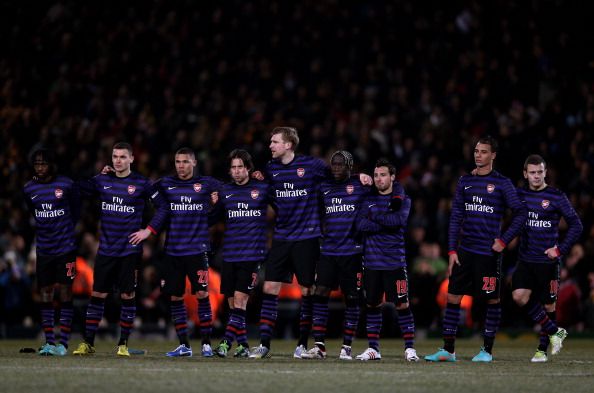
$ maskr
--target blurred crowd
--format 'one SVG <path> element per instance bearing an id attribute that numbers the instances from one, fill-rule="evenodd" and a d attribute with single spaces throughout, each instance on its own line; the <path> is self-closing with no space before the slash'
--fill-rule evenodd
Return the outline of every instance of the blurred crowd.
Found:
<path id="1" fill-rule="evenodd" d="M 495 168 L 522 186 L 522 165 L 527 154 L 538 153 L 549 162 L 548 183 L 565 191 L 584 223 L 584 234 L 564 261 L 558 309 L 559 325 L 575 330 L 594 329 L 594 88 L 591 28 L 586 22 L 582 2 L 542 1 L 493 1 L 416 2 L 411 0 L 347 2 L 325 0 L 293 2 L 253 0 L 210 2 L 152 0 L 137 3 L 64 0 L 33 7 L 17 2 L 0 4 L 0 135 L 0 324 L 7 326 L 36 321 L 34 227 L 21 195 L 22 186 L 33 176 L 28 161 L 33 148 L 45 146 L 57 151 L 59 171 L 75 179 L 91 177 L 110 161 L 112 143 L 125 139 L 136 149 L 133 168 L 153 179 L 173 172 L 173 152 L 184 145 L 196 149 L 200 173 L 227 179 L 226 155 L 235 147 L 249 150 L 260 168 L 269 160 L 269 131 L 277 125 L 293 125 L 300 131 L 300 152 L 326 158 L 339 148 L 353 152 L 356 169 L 370 173 L 377 157 L 386 156 L 396 164 L 399 178 L 415 204 L 409 222 L 408 256 L 413 306 L 419 327 L 435 329 L 439 319 L 439 289 L 446 273 L 446 243 L 450 204 L 457 178 L 473 168 L 472 151 L 476 137 L 488 132 L 501 142 Z M 143 282 L 139 291 L 142 320 L 161 322 L 168 314 L 158 292 L 161 251 L 158 239 L 145 244 Z M 78 228 L 81 260 L 91 268 L 98 239 L 98 208 L 88 201 Z M 529 327 L 529 321 L 519 317 L 508 293 L 504 306 L 504 327 Z M 509 278 L 515 263 L 515 243 L 505 255 L 505 273 Z M 213 228 L 213 241 L 216 247 L 222 228 Z M 81 299 L 88 288 L 81 284 Z"/>

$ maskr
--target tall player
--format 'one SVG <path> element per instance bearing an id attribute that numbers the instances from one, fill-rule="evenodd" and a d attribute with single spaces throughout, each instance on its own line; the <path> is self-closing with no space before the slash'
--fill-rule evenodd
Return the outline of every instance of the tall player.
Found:
<path id="1" fill-rule="evenodd" d="M 405 248 L 405 231 L 410 210 L 411 202 L 395 179 L 395 167 L 385 159 L 379 159 L 376 163 L 374 171 L 374 191 L 363 201 L 357 220 L 357 229 L 364 235 L 364 283 L 366 303 L 368 348 L 355 358 L 364 361 L 381 359 L 379 345 L 382 322 L 381 306 L 383 299 L 396 305 L 399 326 L 404 340 L 406 360 L 412 362 L 419 361 L 414 345 L 415 331 L 414 318 L 409 306 Z"/>
<path id="2" fill-rule="evenodd" d="M 134 160 L 131 146 L 123 141 L 113 145 L 112 158 L 114 173 L 100 174 L 89 180 L 80 182 L 82 195 L 98 196 L 101 208 L 101 232 L 98 253 L 95 261 L 93 290 L 87 310 L 84 340 L 72 354 L 77 355 L 88 355 L 95 352 L 94 344 L 95 334 L 104 312 L 105 300 L 108 294 L 115 289 L 119 290 L 121 299 L 120 322 L 120 336 L 117 349 L 117 356 L 130 356 L 127 345 L 129 336 L 132 330 L 136 313 L 135 292 L 142 248 L 142 242 L 152 234 L 156 234 L 164 224 L 167 218 L 167 211 L 162 197 L 148 179 L 137 173 L 131 171 L 131 165 Z M 147 199 L 151 201 L 157 209 L 147 228 L 140 229 Z"/>
<path id="3" fill-rule="evenodd" d="M 352 176 L 353 158 L 349 152 L 341 150 L 333 154 L 330 160 L 333 179 L 322 182 L 320 186 L 320 196 L 323 206 L 322 224 L 323 232 L 320 260 L 317 269 L 316 282 L 313 299 L 313 335 L 316 345 L 301 355 L 301 359 L 325 359 L 326 355 L 325 337 L 328 319 L 328 303 L 331 290 L 340 286 L 346 305 L 343 329 L 343 342 L 338 359 L 352 360 L 351 344 L 358 326 L 362 267 L 361 262 L 363 248 L 356 238 L 355 222 L 362 201 L 370 191 L 370 187 L 362 184 L 358 176 Z"/>
<path id="4" fill-rule="evenodd" d="M 41 298 L 41 322 L 46 341 L 38 353 L 43 356 L 66 356 L 70 336 L 73 315 L 72 294 L 72 285 L 75 274 L 76 246 L 75 241 L 75 228 L 80 202 L 77 188 L 71 179 L 57 174 L 52 153 L 45 149 L 39 149 L 32 154 L 32 163 L 35 175 L 24 187 L 25 201 L 33 215 L 36 225 L 36 269 Z M 57 346 L 54 331 L 56 309 L 53 305 L 55 285 L 58 285 L 60 304 L 60 315 L 59 319 L 60 333 Z"/>
<path id="5" fill-rule="evenodd" d="M 523 174 L 528 183 L 527 187 L 518 190 L 519 196 L 528 208 L 528 218 L 524 229 L 521 234 L 518 261 L 512 279 L 512 293 L 514 300 L 533 321 L 541 325 L 540 342 L 537 350 L 531 362 L 546 362 L 549 342 L 552 346 L 551 354 L 556 355 L 561 349 L 563 341 L 567 335 L 566 330 L 556 326 L 555 309 L 559 280 L 560 258 L 568 253 L 573 244 L 577 241 L 583 229 L 581 221 L 565 195 L 560 191 L 547 185 L 545 178 L 547 171 L 545 160 L 540 155 L 531 155 L 525 160 Z M 562 216 L 569 227 L 563 241 L 559 242 L 559 222 Z"/>
<path id="6" fill-rule="evenodd" d="M 300 335 L 294 357 L 299 358 L 306 349 L 312 322 L 312 305 L 311 298 L 315 275 L 315 268 L 319 255 L 320 220 L 319 216 L 317 191 L 318 183 L 330 176 L 329 168 L 322 160 L 308 156 L 297 155 L 295 151 L 299 143 L 297 130 L 290 127 L 277 127 L 271 131 L 270 148 L 273 159 L 266 165 L 265 176 L 272 188 L 273 207 L 276 213 L 275 231 L 271 248 L 267 259 L 260 322 L 260 345 L 250 352 L 249 358 L 267 358 L 271 356 L 270 349 L 272 333 L 276 323 L 278 308 L 278 296 L 283 282 L 290 282 L 294 273 L 301 288 L 302 298 L 300 314 Z"/>
<path id="7" fill-rule="evenodd" d="M 209 266 L 208 255 L 211 249 L 210 243 L 208 218 L 214 196 L 219 190 L 220 182 L 212 177 L 199 175 L 196 169 L 197 162 L 193 151 L 188 148 L 181 148 L 175 154 L 175 163 L 176 175 L 164 177 L 155 185 L 166 201 L 169 212 L 169 222 L 165 244 L 166 261 L 161 284 L 163 293 L 169 296 L 171 316 L 179 339 L 179 347 L 165 354 L 170 357 L 190 357 L 193 353 L 188 339 L 187 312 L 183 299 L 187 277 L 190 281 L 192 293 L 197 295 L 201 337 L 201 354 L 205 357 L 213 357 L 210 339 L 212 328 L 212 312 L 208 290 L 208 270 Z"/>
<path id="8" fill-rule="evenodd" d="M 455 342 L 460 312 L 460 303 L 464 295 L 474 295 L 476 299 L 486 302 L 486 315 L 483 332 L 484 344 L 477 355 L 472 358 L 473 362 L 492 362 L 492 350 L 496 333 L 499 327 L 501 316 L 500 294 L 501 274 L 501 253 L 509 242 L 520 233 L 525 223 L 527 212 L 525 207 L 518 197 L 516 190 L 511 181 L 493 169 L 493 164 L 497 154 L 497 141 L 489 136 L 480 138 L 474 149 L 474 160 L 477 168 L 475 176 L 469 174 L 461 177 L 458 182 L 453 202 L 449 228 L 449 282 L 446 308 L 443 323 L 444 347 L 433 354 L 425 356 L 425 360 L 437 362 L 456 361 L 455 350 Z M 506 207 L 511 208 L 513 215 L 511 225 L 502 233 L 501 224 Z"/>
<path id="9" fill-rule="evenodd" d="M 270 187 L 268 183 L 252 179 L 250 175 L 254 169 L 251 156 L 246 150 L 236 149 L 229 154 L 231 182 L 222 186 L 217 205 L 217 212 L 224 215 L 225 227 L 223 243 L 223 258 L 221 291 L 228 299 L 230 314 L 223 339 L 215 351 L 218 356 L 226 357 L 234 341 L 238 344 L 234 357 L 248 357 L 249 351 L 246 328 L 246 309 L 250 294 L 255 286 L 260 265 L 266 257 L 266 233 L 267 229 L 266 214 L 270 199 Z"/>

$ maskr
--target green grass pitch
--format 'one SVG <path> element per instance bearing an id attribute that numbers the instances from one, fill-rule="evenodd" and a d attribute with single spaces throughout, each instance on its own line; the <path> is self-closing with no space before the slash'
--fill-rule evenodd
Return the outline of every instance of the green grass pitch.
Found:
<path id="1" fill-rule="evenodd" d="M 594 391 L 594 339 L 566 339 L 562 352 L 547 363 L 533 364 L 529 361 L 535 350 L 537 342 L 536 334 L 525 338 L 497 340 L 492 364 L 474 364 L 470 360 L 482 343 L 477 339 L 458 340 L 457 349 L 458 362 L 434 364 L 423 361 L 416 363 L 404 362 L 402 340 L 381 340 L 382 361 L 368 362 L 355 361 L 348 362 L 337 360 L 340 343 L 334 339 L 327 344 L 329 358 L 325 360 L 298 360 L 292 358 L 295 341 L 273 340 L 273 358 L 263 360 L 204 358 L 197 356 L 190 358 L 166 358 L 163 353 L 177 346 L 172 342 L 133 341 L 130 348 L 148 350 L 147 354 L 122 359 L 115 356 L 115 343 L 108 341 L 98 342 L 96 354 L 88 357 L 41 357 L 36 354 L 19 354 L 20 347 L 36 347 L 40 343 L 33 341 L 0 341 L 0 392 L 58 392 L 62 393 L 109 392 L 133 393 L 172 392 L 233 392 L 237 393 L 260 392 L 342 392 L 346 393 L 407 392 L 470 392 L 487 393 L 544 392 L 573 393 Z M 441 340 L 419 340 L 416 346 L 420 356 L 434 352 L 441 344 Z M 365 350 L 365 340 L 357 340 L 353 349 L 357 354 Z M 79 343 L 73 340 L 72 348 Z"/>

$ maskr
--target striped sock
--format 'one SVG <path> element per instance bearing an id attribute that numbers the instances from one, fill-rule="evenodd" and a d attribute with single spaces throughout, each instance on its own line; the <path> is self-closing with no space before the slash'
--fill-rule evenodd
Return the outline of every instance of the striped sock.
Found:
<path id="1" fill-rule="evenodd" d="M 260 322 L 259 326 L 260 330 L 261 344 L 266 347 L 270 349 L 270 343 L 278 315 L 278 295 L 267 294 L 263 294 L 263 297 L 261 309 Z"/>
<path id="2" fill-rule="evenodd" d="M 357 330 L 359 317 L 360 313 L 359 300 L 347 299 L 344 317 L 343 332 L 343 345 L 350 346 L 352 345 L 352 342 Z"/>
<path id="3" fill-rule="evenodd" d="M 312 298 L 313 307 L 312 330 L 313 337 L 316 342 L 324 342 L 327 328 L 328 312 L 328 306 L 329 298 L 328 296 L 314 295 Z"/>
<path id="4" fill-rule="evenodd" d="M 532 299 L 530 299 L 528 303 L 521 308 L 530 316 L 533 321 L 541 325 L 541 330 L 545 332 L 548 335 L 554 334 L 557 330 L 557 327 L 554 321 L 549 318 L 543 306 L 539 303 Z"/>
<path id="5" fill-rule="evenodd" d="M 210 344 L 210 337 L 212 330 L 212 318 L 213 318 L 210 300 L 208 296 L 202 299 L 198 299 L 198 313 L 200 329 L 201 336 L 202 340 L 202 344 Z"/>
<path id="6" fill-rule="evenodd" d="M 59 341 L 65 348 L 68 348 L 68 343 L 71 335 L 73 315 L 74 314 L 72 301 L 67 302 L 62 302 L 61 307 L 59 323 L 60 328 Z"/>
<path id="7" fill-rule="evenodd" d="M 487 308 L 484 331 L 483 335 L 484 337 L 484 348 L 487 353 L 492 353 L 493 343 L 494 345 L 495 336 L 499 327 L 501 318 L 501 307 L 500 302 L 496 304 L 487 304 Z"/>
<path id="8" fill-rule="evenodd" d="M 180 344 L 183 344 L 189 347 L 188 334 L 187 311 L 183 300 L 171 300 L 170 307 L 171 319 L 174 325 Z"/>
<path id="9" fill-rule="evenodd" d="M 309 296 L 302 296 L 301 302 L 299 330 L 300 334 L 298 342 L 298 345 L 302 345 L 307 348 L 308 340 L 309 336 L 312 329 L 312 323 L 313 305 L 312 296 L 308 295 Z"/>
<path id="10" fill-rule="evenodd" d="M 94 341 L 98 326 L 103 316 L 105 304 L 105 299 L 97 297 L 92 296 L 90 300 L 87 308 L 85 328 L 85 333 L 84 340 L 93 347 Z"/>
<path id="11" fill-rule="evenodd" d="M 550 341 L 548 334 L 541 329 L 540 336 L 539 345 L 538 349 L 547 352 Z M 554 312 L 547 312 L 547 314 L 548 318 L 556 324 L 556 311 L 552 311 Z"/>
<path id="12" fill-rule="evenodd" d="M 120 337 L 118 345 L 127 345 L 128 340 L 131 332 L 133 328 L 134 321 L 136 314 L 136 298 L 130 299 L 121 299 L 120 322 Z"/>
<path id="13" fill-rule="evenodd" d="M 405 349 L 414 347 L 415 332 L 415 328 L 414 317 L 409 307 L 405 308 L 407 309 L 397 310 L 398 317 L 398 321 L 401 332 L 405 345 Z"/>
<path id="14" fill-rule="evenodd" d="M 44 332 L 45 338 L 47 343 L 51 345 L 55 345 L 54 322 L 54 310 L 52 302 L 45 302 L 41 304 L 41 325 Z"/>
<path id="15" fill-rule="evenodd" d="M 382 312 L 381 307 L 371 307 L 367 306 L 367 338 L 368 336 L 369 347 L 374 349 L 379 352 L 379 346 L 380 334 L 382 323 Z"/>
<path id="16" fill-rule="evenodd" d="M 451 353 L 455 353 L 455 342 L 457 333 L 458 325 L 460 318 L 460 304 L 447 303 L 447 304 L 443 321 L 442 333 L 444 341 L 444 349 Z"/>
<path id="17" fill-rule="evenodd" d="M 236 338 L 238 345 L 241 345 L 247 348 L 249 346 L 247 338 L 246 321 L 246 310 L 240 309 L 235 309 L 233 313 L 233 320 L 229 322 L 232 322 L 236 329 Z"/>

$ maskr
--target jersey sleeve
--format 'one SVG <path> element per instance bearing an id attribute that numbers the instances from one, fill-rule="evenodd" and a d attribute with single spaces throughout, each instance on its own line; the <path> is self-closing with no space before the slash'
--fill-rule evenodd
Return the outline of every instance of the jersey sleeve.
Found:
<path id="1" fill-rule="evenodd" d="M 567 255 L 572 247 L 578 240 L 583 230 L 583 225 L 579 217 L 567 198 L 565 194 L 562 193 L 559 201 L 561 214 L 567 223 L 568 225 L 568 230 L 562 242 L 557 246 L 562 255 Z"/>
<path id="2" fill-rule="evenodd" d="M 528 213 L 525 203 L 522 202 L 519 197 L 516 189 L 508 178 L 504 183 L 503 195 L 506 206 L 512 210 L 512 222 L 503 234 L 502 233 L 501 239 L 505 244 L 509 244 L 516 236 L 518 236 L 523 229 L 525 225 Z"/>
<path id="3" fill-rule="evenodd" d="M 380 214 L 374 214 L 371 218 L 373 222 L 380 224 L 382 227 L 387 228 L 394 229 L 405 226 L 407 223 L 410 210 L 411 206 L 411 200 L 409 197 L 405 197 L 402 202 L 401 208 L 397 211 L 387 211 Z"/>
<path id="4" fill-rule="evenodd" d="M 456 252 L 458 247 L 464 216 L 463 185 L 463 178 L 461 177 L 458 181 L 455 192 L 454 198 L 452 202 L 448 233 L 448 252 Z"/>

